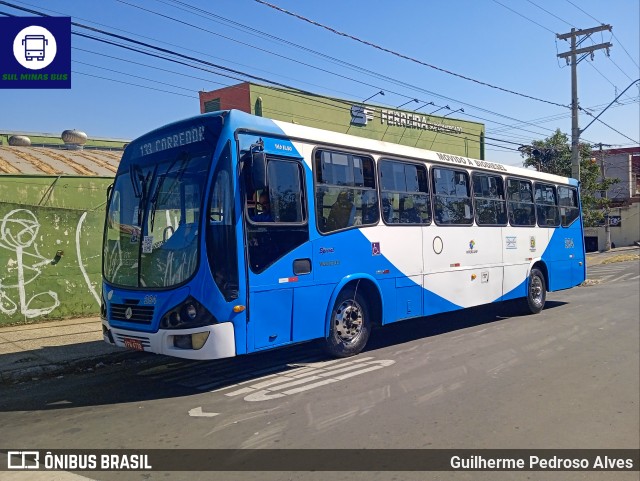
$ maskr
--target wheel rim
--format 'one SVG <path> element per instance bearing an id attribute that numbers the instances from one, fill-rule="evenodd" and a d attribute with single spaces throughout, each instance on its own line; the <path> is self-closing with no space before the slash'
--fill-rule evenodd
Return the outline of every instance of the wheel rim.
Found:
<path id="1" fill-rule="evenodd" d="M 341 303 L 336 310 L 333 321 L 335 329 L 334 330 L 336 337 L 343 342 L 348 343 L 353 343 L 359 338 L 362 333 L 363 327 L 363 315 L 361 306 L 354 300 L 348 300 Z"/>
<path id="2" fill-rule="evenodd" d="M 543 305 L 544 299 L 544 285 L 541 278 L 537 276 L 534 276 L 531 281 L 530 292 L 531 299 L 534 304 L 538 307 Z"/>

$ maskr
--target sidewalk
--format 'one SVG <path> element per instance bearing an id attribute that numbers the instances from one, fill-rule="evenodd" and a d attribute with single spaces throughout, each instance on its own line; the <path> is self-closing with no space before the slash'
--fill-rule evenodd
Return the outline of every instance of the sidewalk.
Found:
<path id="1" fill-rule="evenodd" d="M 73 319 L 7 327 L 0 327 L 0 383 L 34 380 L 44 376 L 57 375 L 79 369 L 92 369 L 104 362 L 114 362 L 134 356 L 144 356 L 144 354 L 111 346 L 102 340 L 102 331 L 100 318 L 91 318 Z"/>
<path id="2" fill-rule="evenodd" d="M 628 246 L 624 247 L 613 248 L 609 251 L 605 252 L 595 252 L 587 253 L 586 257 L 587 259 L 587 267 L 601 264 L 610 259 L 614 257 L 625 255 L 631 255 L 640 253 L 640 246 Z"/>
<path id="3" fill-rule="evenodd" d="M 117 348 L 103 342 L 101 323 L 99 317 L 89 318 L 73 319 L 7 327 L 0 327 L 0 383 L 34 380 L 44 376 L 58 375 L 80 369 L 94 369 L 102 363 L 112 363 L 127 359 L 144 357 L 149 354 Z M 638 246 L 615 248 L 608 252 L 587 253 L 587 266 L 602 264 L 606 260 L 620 255 L 637 254 L 640 250 Z"/>

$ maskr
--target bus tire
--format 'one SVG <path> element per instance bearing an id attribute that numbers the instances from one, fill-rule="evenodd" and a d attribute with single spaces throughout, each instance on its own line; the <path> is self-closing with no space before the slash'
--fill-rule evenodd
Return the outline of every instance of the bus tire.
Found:
<path id="1" fill-rule="evenodd" d="M 545 278 L 542 272 L 538 268 L 533 268 L 530 273 L 528 282 L 527 293 L 527 297 L 523 299 L 522 306 L 528 314 L 529 313 L 536 314 L 541 312 L 544 307 L 546 299 L 546 287 Z"/>
<path id="2" fill-rule="evenodd" d="M 329 334 L 324 343 L 324 349 L 330 356 L 342 358 L 352 356 L 359 353 L 365 346 L 369 337 L 371 329 L 371 316 L 369 307 L 361 292 L 358 292 L 351 288 L 346 288 L 338 295 L 331 313 Z"/>

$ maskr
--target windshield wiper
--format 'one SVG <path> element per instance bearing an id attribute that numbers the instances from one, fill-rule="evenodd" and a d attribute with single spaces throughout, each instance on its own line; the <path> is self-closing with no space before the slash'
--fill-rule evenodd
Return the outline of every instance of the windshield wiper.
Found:
<path id="1" fill-rule="evenodd" d="M 130 177 L 135 197 L 139 199 L 137 221 L 137 225 L 141 227 L 142 221 L 142 217 L 144 210 L 145 201 L 148 191 L 148 183 L 151 177 L 151 172 L 149 172 L 146 177 L 139 165 L 132 165 L 130 169 Z"/>
<path id="2" fill-rule="evenodd" d="M 149 203 L 150 213 L 149 212 L 150 227 L 149 231 L 153 231 L 155 219 L 155 215 L 157 208 L 158 197 L 162 189 L 162 187 L 168 175 L 178 161 L 181 161 L 181 165 L 177 171 L 176 179 L 180 180 L 186 168 L 189 158 L 185 155 L 177 158 L 170 164 L 165 173 L 161 175 L 157 182 L 156 187 Z"/>

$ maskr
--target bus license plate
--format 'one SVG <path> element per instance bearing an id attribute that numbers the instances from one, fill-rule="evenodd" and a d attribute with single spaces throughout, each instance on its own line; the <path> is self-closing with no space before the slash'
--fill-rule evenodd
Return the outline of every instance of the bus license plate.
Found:
<path id="1" fill-rule="evenodd" d="M 144 351 L 143 345 L 142 344 L 140 340 L 136 339 L 129 338 L 125 338 L 123 339 L 124 343 L 124 346 L 127 348 L 139 351 Z"/>

